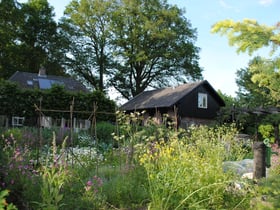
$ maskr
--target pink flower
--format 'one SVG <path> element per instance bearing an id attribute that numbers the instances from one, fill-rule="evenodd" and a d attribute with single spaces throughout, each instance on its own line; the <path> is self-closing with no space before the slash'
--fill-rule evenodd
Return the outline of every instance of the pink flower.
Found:
<path id="1" fill-rule="evenodd" d="M 92 186 L 93 184 L 91 180 L 87 181 L 87 186 Z"/>

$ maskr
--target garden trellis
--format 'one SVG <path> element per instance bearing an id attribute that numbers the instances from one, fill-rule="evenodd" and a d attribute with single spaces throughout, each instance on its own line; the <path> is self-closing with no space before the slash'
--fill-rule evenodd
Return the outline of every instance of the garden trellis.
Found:
<path id="1" fill-rule="evenodd" d="M 38 114 L 38 133 L 40 145 L 40 148 L 43 148 L 42 130 L 45 125 L 46 125 L 45 121 L 48 121 L 47 125 L 51 126 L 51 118 L 46 116 L 48 115 L 46 113 L 54 112 L 55 113 L 62 113 L 69 114 L 69 120 L 67 120 L 67 126 L 70 132 L 69 137 L 69 143 L 70 149 L 68 151 L 70 152 L 72 159 L 71 161 L 73 165 L 74 160 L 75 158 L 75 161 L 79 162 L 80 165 L 83 165 L 76 156 L 74 152 L 73 151 L 73 144 L 74 146 L 73 137 L 74 129 L 77 128 L 77 120 L 74 116 L 74 114 L 87 114 L 88 116 L 85 122 L 89 122 L 87 127 L 85 125 L 85 130 L 89 131 L 90 135 L 94 140 L 96 145 L 98 145 L 98 135 L 96 129 L 97 117 L 96 119 L 97 114 L 108 115 L 115 115 L 115 113 L 103 111 L 98 111 L 98 107 L 96 102 L 93 102 L 92 110 L 91 111 L 81 110 L 75 110 L 75 100 L 74 96 L 70 104 L 69 109 L 62 110 L 58 109 L 44 109 L 42 103 L 42 99 L 40 99 L 40 105 L 34 104 L 35 110 Z M 65 125 L 65 121 L 64 123 L 62 118 L 61 123 L 60 127 L 66 126 Z M 98 174 L 98 157 L 97 159 L 96 170 Z M 90 149 L 90 155 L 91 153 L 91 147 Z"/>

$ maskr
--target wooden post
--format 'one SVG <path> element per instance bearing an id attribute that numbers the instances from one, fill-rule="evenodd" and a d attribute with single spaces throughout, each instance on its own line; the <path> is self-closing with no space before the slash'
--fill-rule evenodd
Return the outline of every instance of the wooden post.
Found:
<path id="1" fill-rule="evenodd" d="M 40 97 L 39 102 L 39 135 L 40 149 L 42 149 L 43 145 L 42 130 L 42 110 L 41 112 L 42 108 L 42 97 Z"/>
<path id="2" fill-rule="evenodd" d="M 73 118 L 74 104 L 74 98 L 73 96 L 72 102 L 70 106 L 70 144 L 72 148 L 73 146 Z"/>
<path id="3" fill-rule="evenodd" d="M 265 144 L 262 142 L 254 142 L 253 146 L 254 156 L 254 170 L 253 177 L 254 179 L 258 179 L 262 178 L 266 176 L 266 172 L 265 157 Z"/>
<path id="4" fill-rule="evenodd" d="M 93 105 L 93 111 L 92 124 L 92 128 L 93 128 L 95 129 L 91 131 L 94 132 L 94 136 L 92 133 L 92 137 L 93 135 L 95 139 L 95 146 L 96 144 L 95 148 L 98 148 L 99 141 L 98 140 L 97 134 L 96 123 L 97 123 L 96 121 L 96 117 L 97 107 L 98 109 L 96 102 L 94 102 Z M 96 162 L 97 160 L 96 165 L 96 174 L 99 175 L 99 159 L 97 156 Z"/>

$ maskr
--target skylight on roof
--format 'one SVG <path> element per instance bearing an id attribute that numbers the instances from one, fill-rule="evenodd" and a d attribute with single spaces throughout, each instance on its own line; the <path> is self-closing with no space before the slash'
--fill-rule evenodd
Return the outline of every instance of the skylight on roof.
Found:
<path id="1" fill-rule="evenodd" d="M 51 85 L 63 85 L 65 84 L 61 81 L 46 79 L 40 78 L 38 79 L 39 81 L 39 85 L 40 89 L 49 89 L 53 86 Z"/>
<path id="2" fill-rule="evenodd" d="M 38 79 L 39 81 L 39 85 L 40 89 L 50 89 L 51 87 L 51 81 L 48 79 L 44 79 L 40 78 Z"/>

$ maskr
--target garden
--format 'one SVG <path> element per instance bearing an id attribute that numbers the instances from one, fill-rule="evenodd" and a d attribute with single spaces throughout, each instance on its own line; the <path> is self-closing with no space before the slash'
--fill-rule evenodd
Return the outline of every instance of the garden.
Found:
<path id="1" fill-rule="evenodd" d="M 80 132 L 73 135 L 73 141 L 69 141 L 70 130 L 58 128 L 42 129 L 43 145 L 39 145 L 37 129 L 24 127 L 1 130 L 0 159 L 0 209 L 44 209 L 48 210 L 67 209 L 85 210 L 90 209 L 115 209 L 126 210 L 130 209 L 141 210 L 149 209 L 154 210 L 207 209 L 280 209 L 280 165 L 277 156 L 273 156 L 272 163 L 268 177 L 258 180 L 244 179 L 233 170 L 225 171 L 222 164 L 226 161 L 236 161 L 254 157 L 250 146 L 236 140 L 237 128 L 233 125 L 205 126 L 191 127 L 187 130 L 175 129 L 171 122 L 167 122 L 162 125 L 155 125 L 151 119 L 146 126 L 141 126 L 142 113 L 133 113 L 129 115 L 117 112 L 117 119 L 114 124 L 107 122 L 98 122 L 95 127 L 94 132 Z M 273 150 L 278 150 L 278 146 L 274 145 Z"/>

